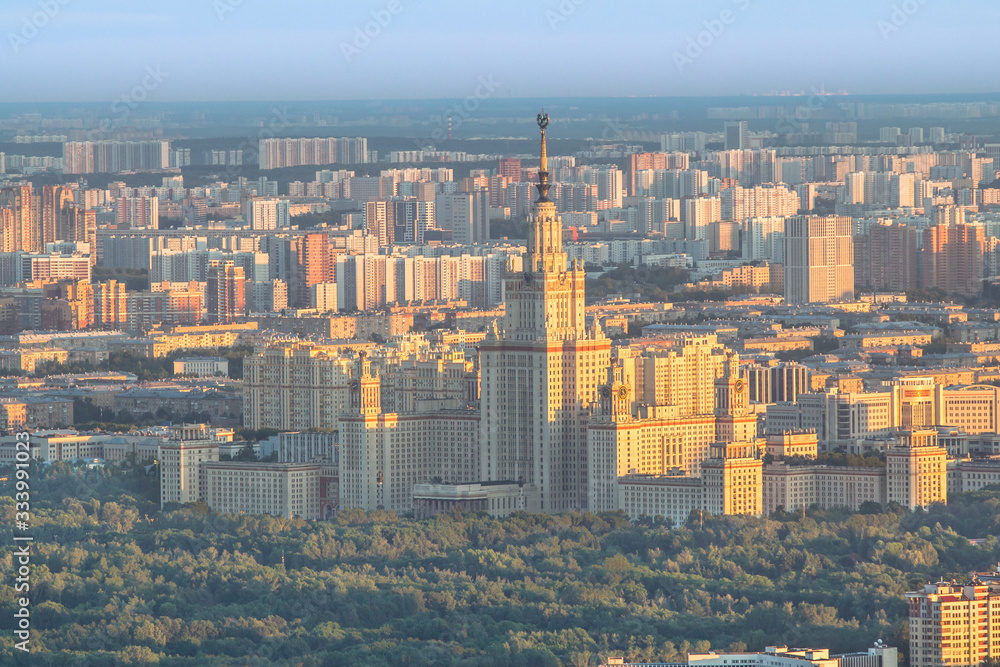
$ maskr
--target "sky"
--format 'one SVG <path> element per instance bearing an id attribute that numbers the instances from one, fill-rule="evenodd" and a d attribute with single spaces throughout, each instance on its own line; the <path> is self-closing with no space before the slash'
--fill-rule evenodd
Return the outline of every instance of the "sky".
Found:
<path id="1" fill-rule="evenodd" d="M 997 93 L 990 53 L 1000 18 L 1000 2 L 980 0 L 593 0 L 284 0 L 4 0 L 0 5 L 0 102 L 111 101 L 125 97 L 155 101 L 321 100 L 461 98 L 478 94 L 518 97 L 755 95 L 783 91 L 844 90 L 853 94 Z"/>

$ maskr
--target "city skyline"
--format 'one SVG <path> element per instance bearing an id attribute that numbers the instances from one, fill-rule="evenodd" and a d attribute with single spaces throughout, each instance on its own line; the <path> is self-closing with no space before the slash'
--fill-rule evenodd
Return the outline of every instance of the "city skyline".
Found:
<path id="1" fill-rule="evenodd" d="M 1000 8 L 978 1 L 878 0 L 816 3 L 788 0 L 458 2 L 187 0 L 153 6 L 116 0 L 11 0 L 0 8 L 5 93 L 0 100 L 0 497 L 13 572 L 0 607 L 14 625 L 0 640 L 0 664 L 105 664 L 226 665 L 230 664 L 643 667 L 998 667 L 1000 654 L 1000 91 L 955 44 L 990 44 Z"/>

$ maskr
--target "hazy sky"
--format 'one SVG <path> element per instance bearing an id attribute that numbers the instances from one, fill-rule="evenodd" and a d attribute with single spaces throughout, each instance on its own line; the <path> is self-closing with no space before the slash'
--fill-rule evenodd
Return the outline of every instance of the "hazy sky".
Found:
<path id="1" fill-rule="evenodd" d="M 518 97 L 559 96 L 639 96 L 766 94 L 772 91 L 810 91 L 813 87 L 861 93 L 997 92 L 990 53 L 1000 21 L 1000 6 L 993 0 L 628 0 L 506 0 L 497 3 L 474 0 L 161 0 L 4 0 L 0 5 L 5 40 L 0 46 L 0 101 L 111 101 L 141 86 L 145 99 L 162 101 L 363 99 L 463 97 L 474 94 L 480 77 L 495 82 L 498 95 Z"/>

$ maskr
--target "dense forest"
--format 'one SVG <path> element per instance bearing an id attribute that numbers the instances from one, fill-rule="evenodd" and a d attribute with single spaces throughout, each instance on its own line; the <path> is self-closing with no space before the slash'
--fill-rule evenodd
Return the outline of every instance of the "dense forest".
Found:
<path id="1" fill-rule="evenodd" d="M 80 471 L 60 463 L 31 471 L 33 550 L 31 580 L 32 654 L 17 653 L 17 664 L 306 665 L 595 665 L 609 655 L 677 662 L 688 650 L 761 648 L 772 643 L 827 647 L 836 651 L 863 650 L 879 638 L 906 651 L 905 592 L 940 577 L 959 578 L 1000 561 L 1000 491 L 993 489 L 954 497 L 951 504 L 913 513 L 897 508 L 856 514 L 818 510 L 769 518 L 692 516 L 684 527 L 670 527 L 654 521 L 630 522 L 619 514 L 517 515 L 500 521 L 481 514 L 446 515 L 419 522 L 383 512 L 344 511 L 331 523 L 255 516 L 219 516 L 198 505 L 158 511 L 155 469 Z M 0 502 L 6 527 L 14 525 L 14 503 L 9 481 Z M 10 620 L 15 605 L 12 585 L 0 587 L 0 613 Z M 0 642 L 0 664 L 14 663 L 13 638 L 6 632 Z M 3 561 L 10 572 L 13 565 L 9 547 Z M 989 538 L 976 547 L 967 538 Z"/>

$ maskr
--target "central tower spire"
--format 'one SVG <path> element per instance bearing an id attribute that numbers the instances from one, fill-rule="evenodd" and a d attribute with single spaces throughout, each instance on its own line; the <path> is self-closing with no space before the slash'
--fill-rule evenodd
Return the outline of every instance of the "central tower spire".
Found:
<path id="1" fill-rule="evenodd" d="M 540 155 L 539 182 L 536 186 L 540 195 L 534 203 L 528 221 L 528 242 L 525 269 L 530 272 L 551 272 L 564 273 L 567 269 L 567 258 L 562 249 L 562 235 L 561 222 L 557 216 L 555 203 L 549 197 L 550 184 L 547 163 L 546 130 L 549 123 L 549 116 L 543 112 L 537 115 L 537 123 L 540 129 Z"/>
<path id="2" fill-rule="evenodd" d="M 540 129 L 540 159 L 539 184 L 536 186 L 539 192 L 539 197 L 538 202 L 545 202 L 549 201 L 548 194 L 550 187 L 548 179 L 546 141 L 545 132 L 549 122 L 549 117 L 544 111 L 537 116 L 537 123 Z"/>

